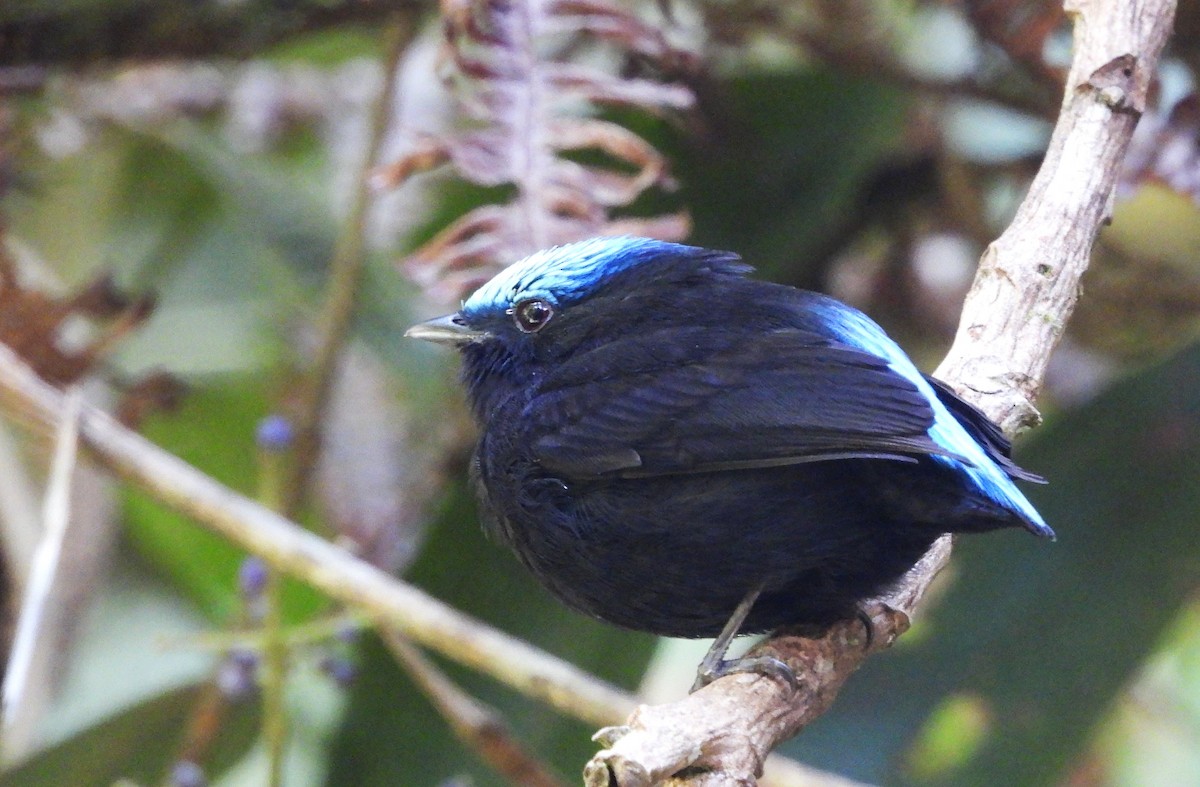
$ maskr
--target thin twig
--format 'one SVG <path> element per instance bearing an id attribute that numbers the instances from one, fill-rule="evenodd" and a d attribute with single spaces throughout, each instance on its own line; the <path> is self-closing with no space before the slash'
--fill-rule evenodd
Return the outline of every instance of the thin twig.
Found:
<path id="1" fill-rule="evenodd" d="M 44 504 L 42 537 L 35 552 L 18 619 L 8 666 L 3 685 L 0 716 L 3 720 L 4 752 L 13 753 L 22 748 L 24 737 L 31 732 L 22 723 L 26 690 L 39 646 L 44 646 L 43 637 L 54 628 L 45 625 L 47 617 L 55 612 L 49 606 L 69 522 L 72 480 L 76 463 L 82 396 L 80 389 L 72 387 L 65 396 L 58 425 L 54 456 Z"/>
<path id="2" fill-rule="evenodd" d="M 268 635 L 260 629 L 217 629 L 158 638 L 156 645 L 164 649 L 219 653 L 237 649 L 261 651 L 266 648 Z M 356 632 L 367 627 L 367 622 L 359 617 L 342 612 L 284 628 L 283 633 L 288 651 L 331 640 L 343 632 Z"/>
<path id="3" fill-rule="evenodd" d="M 260 674 L 263 703 L 262 732 L 268 756 L 268 787 L 282 787 L 288 730 L 286 699 L 289 657 L 289 645 L 286 638 L 282 613 L 282 577 L 278 569 L 267 569 L 266 581 L 262 591 L 263 611 L 262 626 L 262 668 Z M 286 465 L 279 451 L 260 445 L 258 492 L 261 503 L 270 510 L 279 510 L 282 503 L 280 487 Z"/>
<path id="4" fill-rule="evenodd" d="M 383 85 L 368 119 L 369 138 L 354 181 L 354 191 L 350 206 L 332 256 L 327 296 L 318 325 L 320 333 L 313 366 L 304 377 L 298 396 L 295 460 L 285 492 L 283 511 L 287 516 L 295 516 L 301 507 L 320 452 L 322 422 L 341 351 L 354 315 L 358 292 L 366 257 L 365 242 L 365 224 L 373 190 L 370 183 L 371 175 L 389 126 L 395 100 L 400 59 L 416 34 L 418 27 L 410 10 L 395 13 L 385 28 Z"/>
<path id="5" fill-rule="evenodd" d="M 495 770 L 515 785 L 526 787 L 557 787 L 562 783 L 518 742 L 497 713 L 463 691 L 457 686 L 413 645 L 393 630 L 384 629 L 381 633 L 388 648 L 409 673 L 448 723 L 455 735 Z"/>

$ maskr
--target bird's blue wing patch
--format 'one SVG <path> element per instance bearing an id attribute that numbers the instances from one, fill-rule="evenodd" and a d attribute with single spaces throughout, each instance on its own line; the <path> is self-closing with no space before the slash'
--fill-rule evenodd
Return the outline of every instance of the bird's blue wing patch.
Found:
<path id="1" fill-rule="evenodd" d="M 983 428 L 980 421 L 969 416 L 966 410 L 970 405 L 954 397 L 963 406 L 952 409 L 943 401 L 949 390 L 943 387 L 941 395 L 895 342 L 875 323 L 862 313 L 832 299 L 815 296 L 810 306 L 839 340 L 886 360 L 892 370 L 914 384 L 929 401 L 933 411 L 933 422 L 929 429 L 929 436 L 946 451 L 962 458 L 934 457 L 968 478 L 981 493 L 998 504 L 1019 514 L 1033 533 L 1053 537 L 1053 532 L 1033 506 L 1011 481 L 1009 469 L 1016 467 L 1003 452 L 994 450 L 1008 443 L 994 426 L 989 429 Z M 988 420 L 981 412 L 978 419 Z"/>
<path id="2" fill-rule="evenodd" d="M 1043 484 L 1048 483 L 1044 477 L 1018 466 L 1011 458 L 1011 443 L 998 426 L 984 413 L 975 406 L 959 397 L 947 384 L 926 374 L 926 380 L 932 385 L 940 400 L 968 433 L 982 446 L 992 460 L 1001 467 L 1009 477 L 1033 483 Z"/>

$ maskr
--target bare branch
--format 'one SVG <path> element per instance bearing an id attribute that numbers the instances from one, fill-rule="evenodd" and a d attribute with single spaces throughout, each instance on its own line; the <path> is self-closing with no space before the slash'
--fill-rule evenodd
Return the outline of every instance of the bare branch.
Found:
<path id="1" fill-rule="evenodd" d="M 937 372 L 1012 434 L 1038 421 L 1033 404 L 1050 356 L 1072 312 L 1095 237 L 1107 218 L 1122 161 L 1174 17 L 1174 0 L 1070 0 L 1066 11 L 1075 18 L 1075 54 L 1060 114 L 1045 160 L 1011 226 L 985 253 L 965 304 L 955 344 Z M 868 647 L 859 621 L 837 623 L 818 639 L 779 634 L 760 647 L 790 665 L 803 684 L 795 693 L 769 676 L 740 674 L 721 679 L 678 703 L 638 710 L 629 721 L 628 731 L 595 756 L 585 770 L 588 785 L 646 786 L 670 778 L 670 784 L 753 784 L 766 753 L 824 712 L 844 682 L 870 654 L 885 647 L 906 629 L 930 582 L 950 558 L 949 538 L 942 538 L 890 595 L 871 607 L 875 638 Z"/>
<path id="2" fill-rule="evenodd" d="M 51 635 L 57 627 L 47 623 L 64 610 L 54 608 L 53 591 L 71 516 L 71 490 L 77 455 L 79 415 L 83 400 L 81 390 L 73 387 L 67 395 L 63 418 L 59 424 L 52 469 L 44 503 L 42 537 L 34 554 L 22 601 L 0 699 L 0 721 L 3 725 L 5 760 L 14 761 L 26 753 L 32 739 L 36 715 L 29 712 L 37 704 L 25 702 L 26 689 L 31 685 L 38 686 L 42 682 L 29 680 L 41 664 L 42 669 L 49 660 L 46 650 L 52 646 Z"/>
<path id="3" fill-rule="evenodd" d="M 455 736 L 509 782 L 524 787 L 558 787 L 561 783 L 532 753 L 526 750 L 514 736 L 499 714 L 458 687 L 414 646 L 393 631 L 385 630 L 382 634 L 385 644 L 447 722 Z"/>

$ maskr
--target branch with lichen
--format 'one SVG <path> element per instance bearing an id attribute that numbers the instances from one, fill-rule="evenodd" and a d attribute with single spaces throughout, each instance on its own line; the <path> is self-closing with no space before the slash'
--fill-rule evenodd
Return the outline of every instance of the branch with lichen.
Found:
<path id="1" fill-rule="evenodd" d="M 1009 228 L 985 252 L 964 308 L 954 345 L 936 373 L 1012 435 L 1039 422 L 1034 404 L 1050 357 L 1073 311 L 1094 240 L 1109 216 L 1125 152 L 1146 102 L 1157 61 L 1172 27 L 1175 0 L 1069 0 L 1065 7 L 1075 21 L 1075 52 L 1058 121 L 1042 166 Z M 786 662 L 800 679 L 796 689 L 765 675 L 741 674 L 726 677 L 674 704 L 639 708 L 624 727 L 600 732 L 606 747 L 586 767 L 588 785 L 634 787 L 662 782 L 681 785 L 752 784 L 767 753 L 821 715 L 832 703 L 842 685 L 869 655 L 885 648 L 906 630 L 932 580 L 950 559 L 950 539 L 945 536 L 891 592 L 867 606 L 874 632 L 869 641 L 860 621 L 843 621 L 815 639 L 784 632 L 769 639 L 758 651 Z"/>

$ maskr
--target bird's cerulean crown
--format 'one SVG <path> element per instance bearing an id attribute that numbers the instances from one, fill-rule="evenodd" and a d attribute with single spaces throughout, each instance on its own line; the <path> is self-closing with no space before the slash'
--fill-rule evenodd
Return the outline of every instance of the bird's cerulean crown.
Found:
<path id="1" fill-rule="evenodd" d="M 520 301 L 531 299 L 543 299 L 556 306 L 564 306 L 587 295 L 608 278 L 633 267 L 649 258 L 666 253 L 683 254 L 702 251 L 695 248 L 646 238 L 623 236 L 596 238 L 555 247 L 537 252 L 510 266 L 475 291 L 464 303 L 461 311 L 465 314 L 480 314 L 499 309 L 506 309 Z"/>

